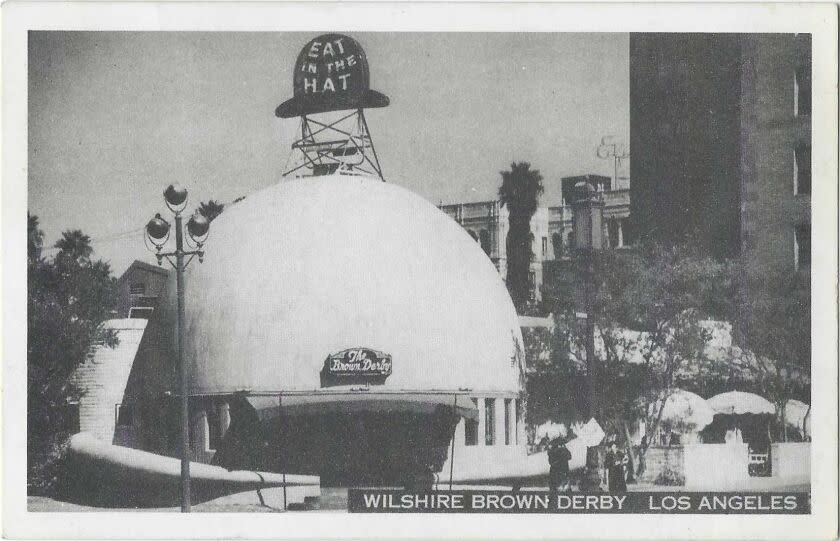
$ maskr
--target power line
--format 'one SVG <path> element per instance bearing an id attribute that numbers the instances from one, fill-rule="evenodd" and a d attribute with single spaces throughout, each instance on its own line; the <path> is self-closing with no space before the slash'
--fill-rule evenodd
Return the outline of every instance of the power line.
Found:
<path id="1" fill-rule="evenodd" d="M 145 229 L 145 225 L 128 230 L 106 234 L 94 237 L 90 237 L 91 244 L 96 243 L 100 243 L 100 244 L 124 240 L 144 233 Z M 223 207 L 227 207 L 236 203 L 246 198 L 248 196 L 240 196 L 226 202 L 219 202 Z M 42 253 L 47 252 L 57 251 L 60 249 L 54 245 L 49 247 L 43 247 L 41 251 Z"/>
<path id="2" fill-rule="evenodd" d="M 105 243 L 123 240 L 127 239 L 142 233 L 144 231 L 144 227 L 140 227 L 135 229 L 94 237 L 90 237 L 91 244 L 96 243 Z M 51 246 L 49 247 L 43 247 L 41 252 L 46 252 L 59 250 L 59 248 L 55 246 Z"/>

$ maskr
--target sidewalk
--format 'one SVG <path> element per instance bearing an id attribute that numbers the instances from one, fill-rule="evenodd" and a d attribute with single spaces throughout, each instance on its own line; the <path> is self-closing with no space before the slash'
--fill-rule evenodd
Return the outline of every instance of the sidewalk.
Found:
<path id="1" fill-rule="evenodd" d="M 80 505 L 61 501 L 39 496 L 27 496 L 27 512 L 169 512 L 176 513 L 180 512 L 180 507 L 150 508 L 106 508 Z M 212 501 L 193 505 L 191 510 L 196 513 L 209 512 L 215 513 L 224 512 L 257 513 L 283 512 L 276 509 L 264 506 L 243 504 L 221 504 Z"/>
<path id="2" fill-rule="evenodd" d="M 686 487 L 682 486 L 669 486 L 649 484 L 628 484 L 628 491 L 637 492 L 701 492 L 705 491 L 766 492 L 810 492 L 810 481 L 806 479 L 783 479 L 771 477 L 750 477 L 749 479 L 726 486 L 715 485 Z"/>

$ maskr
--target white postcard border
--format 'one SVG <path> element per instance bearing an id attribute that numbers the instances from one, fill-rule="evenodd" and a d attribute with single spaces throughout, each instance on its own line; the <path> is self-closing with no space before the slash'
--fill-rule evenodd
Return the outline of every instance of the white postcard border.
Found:
<path id="1" fill-rule="evenodd" d="M 89 2 L 85 3 L 7 2 L 2 9 L 3 130 L 2 163 L 3 313 L 3 534 L 15 538 L 217 538 L 221 537 L 300 538 L 533 538 L 646 539 L 691 538 L 741 539 L 826 538 L 837 536 L 837 130 L 837 8 L 829 4 L 640 4 L 382 3 L 209 3 Z M 326 31 L 480 31 L 591 32 L 669 31 L 674 32 L 809 32 L 813 34 L 813 176 L 812 337 L 813 377 L 814 429 L 812 467 L 812 514 L 804 516 L 544 515 L 358 515 L 339 513 L 230 514 L 120 513 L 27 513 L 26 508 L 26 368 L 25 219 L 27 195 L 27 110 L 26 33 L 28 29 L 83 30 Z"/>

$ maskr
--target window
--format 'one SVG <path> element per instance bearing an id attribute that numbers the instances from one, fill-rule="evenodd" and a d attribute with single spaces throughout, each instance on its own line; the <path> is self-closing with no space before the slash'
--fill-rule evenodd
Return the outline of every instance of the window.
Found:
<path id="1" fill-rule="evenodd" d="M 541 240 L 542 240 L 542 257 L 545 259 L 547 257 L 548 245 L 548 238 L 544 235 Z"/>
<path id="2" fill-rule="evenodd" d="M 798 195 L 809 195 L 811 192 L 811 149 L 810 145 L 800 144 L 795 149 L 794 186 L 794 193 Z"/>
<path id="3" fill-rule="evenodd" d="M 485 399 L 485 445 L 490 446 L 495 445 L 495 399 Z"/>
<path id="4" fill-rule="evenodd" d="M 795 262 L 795 266 L 796 270 L 800 270 L 803 266 L 809 266 L 811 262 L 811 241 L 810 237 L 811 233 L 810 228 L 810 224 L 802 224 L 797 226 L 796 225 L 794 238 Z"/>
<path id="5" fill-rule="evenodd" d="M 129 427 L 134 425 L 134 404 L 116 404 L 116 427 Z"/>
<path id="6" fill-rule="evenodd" d="M 132 283 L 130 286 L 130 295 L 144 295 L 146 290 L 144 283 Z"/>
<path id="7" fill-rule="evenodd" d="M 811 115 L 811 81 L 810 66 L 803 65 L 798 67 L 795 71 L 794 76 L 794 112 L 795 116 Z"/>
<path id="8" fill-rule="evenodd" d="M 473 446 L 477 445 L 478 439 L 478 420 L 476 419 L 465 418 L 465 446 Z M 477 408 L 477 399 L 473 398 L 472 400 L 474 404 Z"/>
<path id="9" fill-rule="evenodd" d="M 511 399 L 504 399 L 504 416 L 505 438 L 505 445 L 511 445 L 511 423 L 512 419 L 511 404 Z"/>

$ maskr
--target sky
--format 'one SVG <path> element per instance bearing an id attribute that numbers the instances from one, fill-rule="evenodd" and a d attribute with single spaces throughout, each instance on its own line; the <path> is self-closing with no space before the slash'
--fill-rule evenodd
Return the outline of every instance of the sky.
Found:
<path id="1" fill-rule="evenodd" d="M 166 211 L 161 193 L 169 183 L 179 182 L 190 191 L 190 208 L 210 199 L 226 202 L 280 182 L 299 121 L 274 117 L 274 107 L 292 96 L 292 69 L 299 51 L 316 33 L 99 32 L 29 32 L 28 210 L 39 217 L 47 245 L 53 245 L 63 230 L 79 228 L 92 237 L 95 256 L 110 262 L 117 276 L 135 259 L 154 261 L 143 245 L 142 227 L 156 212 Z M 390 96 L 390 107 L 367 110 L 366 117 L 386 180 L 420 194 L 435 204 L 495 199 L 501 173 L 513 161 L 527 161 L 542 172 L 546 189 L 542 205 L 560 204 L 560 177 L 586 173 L 613 174 L 613 162 L 595 156 L 601 138 L 609 134 L 626 143 L 629 136 L 629 67 L 627 34 L 586 33 L 351 33 L 368 54 L 372 88 Z"/>

